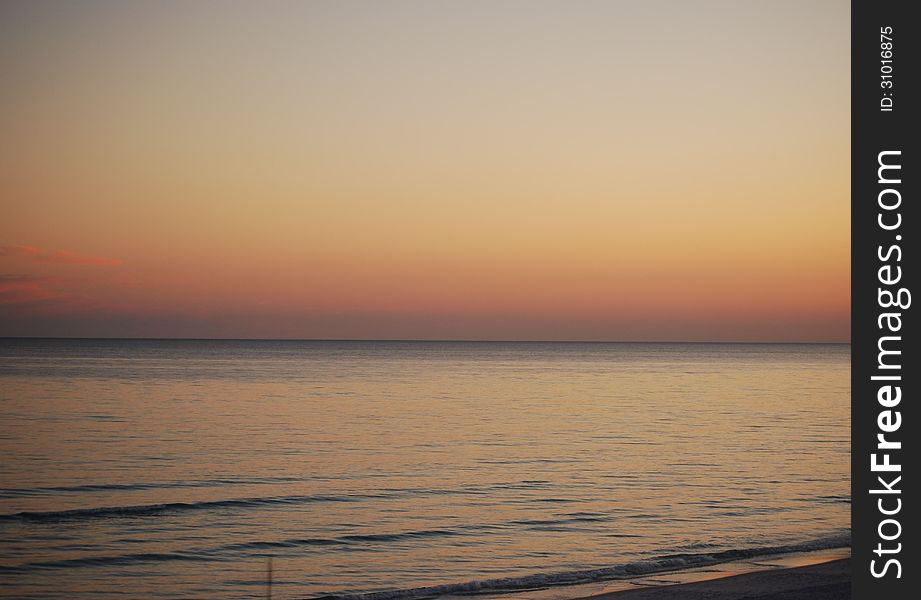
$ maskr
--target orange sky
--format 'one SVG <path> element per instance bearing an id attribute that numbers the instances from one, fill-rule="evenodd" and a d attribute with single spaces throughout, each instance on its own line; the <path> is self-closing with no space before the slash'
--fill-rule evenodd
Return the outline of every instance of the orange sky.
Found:
<path id="1" fill-rule="evenodd" d="M 848 341 L 849 335 L 849 4 L 845 2 L 401 2 L 135 3 L 131 2 L 5 3 L 0 8 L 0 211 L 0 335 L 341 338 Z"/>

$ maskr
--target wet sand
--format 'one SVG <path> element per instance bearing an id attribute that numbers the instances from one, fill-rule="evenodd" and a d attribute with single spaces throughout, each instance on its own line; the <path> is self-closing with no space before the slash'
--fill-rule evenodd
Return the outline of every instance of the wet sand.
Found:
<path id="1" fill-rule="evenodd" d="M 690 583 L 655 585 L 651 579 L 648 586 L 590 596 L 591 600 L 810 600 L 845 600 L 850 598 L 850 558 L 792 568 L 780 568 L 723 577 Z"/>

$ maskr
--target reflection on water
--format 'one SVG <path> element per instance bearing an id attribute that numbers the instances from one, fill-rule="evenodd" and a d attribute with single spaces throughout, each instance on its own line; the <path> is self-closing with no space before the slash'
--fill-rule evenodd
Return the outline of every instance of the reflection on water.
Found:
<path id="1" fill-rule="evenodd" d="M 610 567 L 676 554 L 695 554 L 806 542 L 846 532 L 849 526 L 849 345 L 602 344 L 367 342 L 0 341 L 0 593 L 101 597 L 129 590 L 140 595 L 238 597 L 263 595 L 266 558 L 273 557 L 275 598 L 384 590 Z"/>

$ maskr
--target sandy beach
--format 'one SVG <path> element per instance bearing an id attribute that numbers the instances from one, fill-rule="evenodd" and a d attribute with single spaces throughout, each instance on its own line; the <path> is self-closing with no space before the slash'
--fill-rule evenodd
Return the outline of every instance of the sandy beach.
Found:
<path id="1" fill-rule="evenodd" d="M 635 589 L 618 591 L 591 596 L 592 600 L 763 600 L 842 600 L 851 598 L 850 558 L 799 567 L 767 570 L 684 584 L 652 586 Z"/>

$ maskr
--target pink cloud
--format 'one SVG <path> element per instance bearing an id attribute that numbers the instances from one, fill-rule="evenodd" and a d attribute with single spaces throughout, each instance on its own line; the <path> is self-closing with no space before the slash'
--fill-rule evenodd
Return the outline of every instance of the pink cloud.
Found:
<path id="1" fill-rule="evenodd" d="M 99 304 L 93 299 L 83 295 L 57 290 L 49 286 L 55 283 L 54 278 L 31 275 L 9 274 L 0 274 L 0 315 L 26 315 L 59 314 L 96 308 Z"/>
<path id="2" fill-rule="evenodd" d="M 0 247 L 0 256 L 19 257 L 34 262 L 79 265 L 110 266 L 117 266 L 123 264 L 122 260 L 104 257 L 84 255 L 68 250 L 59 250 L 55 252 L 48 251 L 29 245 L 6 245 Z"/>

